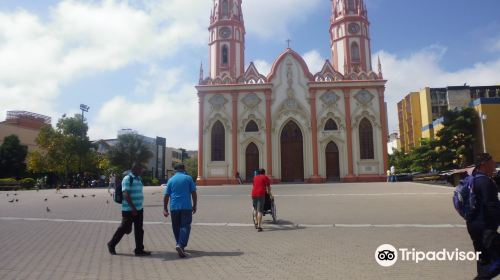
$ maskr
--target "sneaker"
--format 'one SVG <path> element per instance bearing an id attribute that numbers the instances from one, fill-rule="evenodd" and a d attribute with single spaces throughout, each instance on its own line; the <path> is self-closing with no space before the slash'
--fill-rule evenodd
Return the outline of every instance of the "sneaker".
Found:
<path id="1" fill-rule="evenodd" d="M 149 256 L 152 254 L 150 253 L 152 252 L 143 250 L 141 251 L 135 252 L 135 256 Z"/>
<path id="2" fill-rule="evenodd" d="M 111 255 L 116 255 L 115 247 L 110 244 L 112 243 L 107 243 L 108 250 Z"/>
<path id="3" fill-rule="evenodd" d="M 184 258 L 186 257 L 186 253 L 185 253 L 183 248 L 179 246 L 176 246 L 176 251 L 177 251 L 180 258 Z"/>
<path id="4" fill-rule="evenodd" d="M 263 231 L 262 227 L 258 227 L 257 230 L 258 228 L 258 232 L 262 232 Z"/>

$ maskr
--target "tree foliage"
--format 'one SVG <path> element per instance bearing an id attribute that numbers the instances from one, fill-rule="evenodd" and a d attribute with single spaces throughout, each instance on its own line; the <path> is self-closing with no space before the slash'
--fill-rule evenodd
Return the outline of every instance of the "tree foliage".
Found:
<path id="1" fill-rule="evenodd" d="M 443 128 L 437 132 L 435 139 L 421 139 L 420 146 L 414 148 L 408 153 L 397 151 L 389 157 L 390 165 L 394 165 L 399 172 L 425 172 L 432 169 L 437 170 L 445 170 L 470 165 L 473 161 L 473 152 L 474 134 L 476 127 L 477 115 L 473 108 L 465 108 L 461 110 L 446 111 L 444 115 Z"/>
<path id="2" fill-rule="evenodd" d="M 87 135 L 88 127 L 86 123 L 82 121 L 82 116 L 77 114 L 73 117 L 63 118 L 59 119 L 55 129 L 49 125 L 42 127 L 36 140 L 37 144 L 43 150 L 40 152 L 34 152 L 29 155 L 28 164 L 28 169 L 33 172 L 51 172 L 63 175 L 65 182 L 69 174 L 79 172 L 88 171 L 94 167 L 94 153 L 91 149 L 92 146 Z"/>
<path id="3" fill-rule="evenodd" d="M 19 144 L 21 143 L 17 135 L 11 135 L 4 138 L 2 145 L 0 145 L 0 178 L 5 177 L 12 177 L 19 178 L 26 173 L 26 166 L 25 162 L 27 154 L 27 146 Z"/>
<path id="4" fill-rule="evenodd" d="M 195 156 L 184 160 L 185 169 L 187 173 L 188 174 L 192 177 L 195 183 L 198 175 L 198 158 Z"/>
<path id="5" fill-rule="evenodd" d="M 133 163 L 138 163 L 144 165 L 153 157 L 153 154 L 148 148 L 144 142 L 143 138 L 136 134 L 125 134 L 119 136 L 117 144 L 115 146 L 111 147 L 107 154 L 110 164 L 115 167 L 119 170 L 129 170 Z"/>

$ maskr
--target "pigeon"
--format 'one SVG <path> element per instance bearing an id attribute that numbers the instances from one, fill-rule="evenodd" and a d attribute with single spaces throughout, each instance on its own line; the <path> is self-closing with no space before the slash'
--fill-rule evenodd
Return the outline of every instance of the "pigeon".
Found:
<path id="1" fill-rule="evenodd" d="M 93 194 L 92 193 L 92 197 L 95 197 L 97 195 Z"/>
<path id="2" fill-rule="evenodd" d="M 8 197 L 9 195 L 7 192 L 6 196 Z"/>
<path id="3" fill-rule="evenodd" d="M 45 198 L 44 201 L 47 201 L 49 199 Z"/>
<path id="4" fill-rule="evenodd" d="M 75 199 L 77 196 L 75 193 L 74 195 Z"/>
<path id="5" fill-rule="evenodd" d="M 69 196 L 66 195 L 62 196 L 63 199 L 68 198 L 68 197 Z"/>
<path id="6" fill-rule="evenodd" d="M 15 199 L 15 202 L 19 202 L 19 199 Z"/>
<path id="7" fill-rule="evenodd" d="M 48 206 L 46 208 L 47 213 L 48 212 L 50 212 L 50 210 Z"/>
<path id="8" fill-rule="evenodd" d="M 106 200 L 106 204 L 109 204 L 109 200 Z"/>
<path id="9" fill-rule="evenodd" d="M 82 193 L 81 197 L 84 198 L 85 197 Z"/>
<path id="10" fill-rule="evenodd" d="M 17 193 L 15 193 L 14 196 L 17 196 Z"/>
<path id="11" fill-rule="evenodd" d="M 14 201 L 14 199 L 13 199 L 7 202 L 13 203 Z"/>

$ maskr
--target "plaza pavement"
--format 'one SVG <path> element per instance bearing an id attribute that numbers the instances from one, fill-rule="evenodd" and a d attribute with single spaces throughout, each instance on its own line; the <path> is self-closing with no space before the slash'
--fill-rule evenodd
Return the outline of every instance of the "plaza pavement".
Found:
<path id="1" fill-rule="evenodd" d="M 265 216 L 264 232 L 258 233 L 253 227 L 251 217 L 250 186 L 198 187 L 199 201 L 198 212 L 194 217 L 191 238 L 187 250 L 191 254 L 189 258 L 179 259 L 174 249 L 175 244 L 168 219 L 162 217 L 162 200 L 161 187 L 145 187 L 145 247 L 154 252 L 151 257 L 133 257 L 134 240 L 133 234 L 125 237 L 117 247 L 118 256 L 111 256 L 107 251 L 106 245 L 120 221 L 120 206 L 114 202 L 105 189 L 62 190 L 62 194 L 56 194 L 54 190 L 30 191 L 0 192 L 0 279 L 438 279 L 473 279 L 475 270 L 475 262 L 442 261 L 413 263 L 398 261 L 393 267 L 383 268 L 374 261 L 375 248 L 387 242 L 398 248 L 415 248 L 422 251 L 449 249 L 473 250 L 462 219 L 455 212 L 451 202 L 452 188 L 412 183 L 354 183 L 350 184 L 327 184 L 315 185 L 305 184 L 273 186 L 279 221 L 277 225 L 271 224 L 271 217 Z M 20 202 L 7 202 L 16 197 Z"/>

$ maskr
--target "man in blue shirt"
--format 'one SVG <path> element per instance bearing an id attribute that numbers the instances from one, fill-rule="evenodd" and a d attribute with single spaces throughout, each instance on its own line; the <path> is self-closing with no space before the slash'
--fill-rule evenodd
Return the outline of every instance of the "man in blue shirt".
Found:
<path id="1" fill-rule="evenodd" d="M 185 172 L 185 166 L 182 164 L 178 164 L 174 167 L 176 172 L 174 176 L 168 180 L 164 193 L 164 211 L 163 213 L 165 217 L 169 216 L 168 206 L 170 200 L 170 214 L 172 223 L 172 227 L 176 242 L 176 250 L 181 258 L 186 257 L 186 253 L 184 250 L 188 243 L 191 228 L 192 216 L 197 211 L 197 198 L 196 187 L 192 177 Z"/>
<path id="2" fill-rule="evenodd" d="M 124 199 L 122 202 L 122 221 L 112 238 L 107 244 L 110 254 L 116 255 L 115 248 L 125 234 L 130 234 L 132 230 L 132 223 L 134 226 L 134 234 L 136 247 L 134 252 L 136 256 L 146 256 L 151 255 L 151 252 L 144 250 L 143 239 L 144 235 L 143 226 L 143 202 L 144 198 L 142 181 L 140 176 L 143 172 L 143 168 L 141 165 L 134 163 L 131 169 L 131 173 L 124 177 L 122 181 L 122 190 Z"/>

